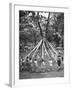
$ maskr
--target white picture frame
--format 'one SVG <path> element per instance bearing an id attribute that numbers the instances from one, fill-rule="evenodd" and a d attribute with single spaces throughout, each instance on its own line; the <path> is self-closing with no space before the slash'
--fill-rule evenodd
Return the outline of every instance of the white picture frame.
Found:
<path id="1" fill-rule="evenodd" d="M 55 84 L 60 83 L 58 84 L 63 83 L 61 84 L 65 83 L 69 83 L 70 79 L 69 72 L 69 65 L 70 67 L 69 61 L 70 63 L 69 58 L 69 46 L 67 45 L 68 41 L 68 37 L 66 37 L 70 35 L 68 35 L 69 33 L 68 34 L 69 30 L 69 8 L 65 7 L 56 7 L 40 6 L 33 6 L 29 5 L 17 4 L 12 3 L 8 6 L 11 6 L 9 7 L 10 19 L 9 17 L 10 23 L 10 27 L 9 25 L 10 29 L 9 27 L 10 31 L 10 43 L 9 41 L 10 45 L 10 64 L 9 62 L 10 67 L 8 68 L 10 68 L 9 73 L 10 74 L 9 79 L 9 83 L 11 87 L 16 86 L 26 86 L 30 85 L 28 86 L 32 85 L 30 86 L 34 85 L 38 85 L 36 86 L 40 85 Z M 18 50 L 19 46 L 19 10 L 29 10 L 40 11 L 44 11 L 59 12 L 63 12 L 64 14 L 64 50 L 65 48 L 64 53 L 64 77 L 62 78 L 56 77 L 58 78 L 47 78 L 37 79 L 19 80 L 19 60 L 18 62 L 19 58 L 19 48 Z"/>

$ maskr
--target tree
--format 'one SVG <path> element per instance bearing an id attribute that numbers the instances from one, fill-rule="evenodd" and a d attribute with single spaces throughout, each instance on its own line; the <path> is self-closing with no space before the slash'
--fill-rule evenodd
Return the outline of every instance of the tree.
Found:
<path id="1" fill-rule="evenodd" d="M 53 18 L 54 16 L 54 22 L 52 26 L 55 30 L 55 32 L 53 36 L 54 36 L 54 41 L 56 42 L 56 46 L 59 46 L 61 43 L 63 48 L 64 36 L 64 13 L 54 13 Z"/>

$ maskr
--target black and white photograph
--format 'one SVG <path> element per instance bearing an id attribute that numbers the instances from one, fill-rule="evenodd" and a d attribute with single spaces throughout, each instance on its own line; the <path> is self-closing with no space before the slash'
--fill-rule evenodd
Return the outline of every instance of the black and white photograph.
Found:
<path id="1" fill-rule="evenodd" d="M 62 12 L 56 12 L 35 11 L 23 10 L 19 10 L 19 79 L 24 79 L 41 78 L 49 78 L 64 77 L 64 13 Z"/>

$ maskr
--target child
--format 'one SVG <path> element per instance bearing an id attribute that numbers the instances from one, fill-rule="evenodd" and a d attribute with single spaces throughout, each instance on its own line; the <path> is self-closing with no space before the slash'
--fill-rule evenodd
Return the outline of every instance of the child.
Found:
<path id="1" fill-rule="evenodd" d="M 58 69 L 59 70 L 60 70 L 61 62 L 60 58 L 59 57 L 57 61 Z"/>

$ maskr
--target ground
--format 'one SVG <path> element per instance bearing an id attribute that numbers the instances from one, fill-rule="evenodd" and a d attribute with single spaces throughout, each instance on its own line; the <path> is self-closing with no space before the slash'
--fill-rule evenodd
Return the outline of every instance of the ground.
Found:
<path id="1" fill-rule="evenodd" d="M 56 77 L 64 77 L 64 71 L 63 70 L 61 71 L 52 71 L 44 73 L 36 73 L 24 72 L 20 72 L 19 79 L 26 79 L 39 78 L 49 78 L 53 77 L 51 78 Z"/>

